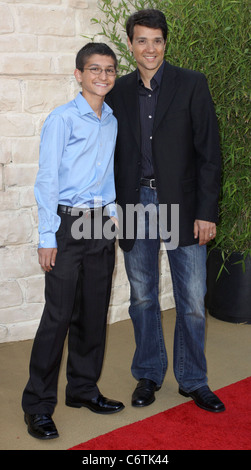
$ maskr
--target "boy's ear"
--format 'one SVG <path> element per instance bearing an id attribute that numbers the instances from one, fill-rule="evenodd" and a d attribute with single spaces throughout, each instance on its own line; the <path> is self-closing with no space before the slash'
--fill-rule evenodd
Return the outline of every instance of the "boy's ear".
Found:
<path id="1" fill-rule="evenodd" d="M 74 74 L 75 77 L 77 82 L 80 84 L 81 84 L 82 80 L 81 73 L 82 73 L 79 69 L 75 69 Z"/>

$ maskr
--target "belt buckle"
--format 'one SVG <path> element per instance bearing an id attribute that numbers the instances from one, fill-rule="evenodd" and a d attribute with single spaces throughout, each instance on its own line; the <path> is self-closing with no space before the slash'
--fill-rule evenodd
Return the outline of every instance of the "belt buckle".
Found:
<path id="1" fill-rule="evenodd" d="M 150 188 L 152 189 L 156 189 L 156 186 L 153 186 L 153 182 L 155 182 L 155 179 L 150 179 Z"/>

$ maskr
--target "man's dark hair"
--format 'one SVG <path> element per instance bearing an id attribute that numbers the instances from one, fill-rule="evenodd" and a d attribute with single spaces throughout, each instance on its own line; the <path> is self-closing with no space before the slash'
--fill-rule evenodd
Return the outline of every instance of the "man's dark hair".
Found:
<path id="1" fill-rule="evenodd" d="M 92 42 L 87 44 L 82 48 L 81 48 L 77 54 L 76 59 L 76 68 L 82 72 L 83 72 L 84 67 L 88 60 L 91 56 L 97 54 L 105 56 L 111 56 L 114 61 L 114 65 L 116 69 L 117 67 L 117 59 L 115 54 L 113 51 L 107 44 L 103 43 L 96 43 Z"/>
<path id="2" fill-rule="evenodd" d="M 126 31 L 129 38 L 132 43 L 134 31 L 134 26 L 138 25 L 143 26 L 154 29 L 161 29 L 163 36 L 165 42 L 166 42 L 168 30 L 166 19 L 164 14 L 160 10 L 152 9 L 141 10 L 136 12 L 129 17 L 127 21 L 126 27 Z"/>

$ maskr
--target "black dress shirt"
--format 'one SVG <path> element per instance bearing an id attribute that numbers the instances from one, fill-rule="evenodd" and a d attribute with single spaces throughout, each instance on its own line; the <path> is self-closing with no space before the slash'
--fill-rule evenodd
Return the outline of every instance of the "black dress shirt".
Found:
<path id="1" fill-rule="evenodd" d="M 152 159 L 152 135 L 155 112 L 156 107 L 159 94 L 159 91 L 163 73 L 164 65 L 164 61 L 163 63 L 152 79 L 150 83 L 151 89 L 145 87 L 138 71 L 138 82 L 139 100 L 140 112 L 141 134 L 141 166 L 142 170 L 141 177 L 148 178 L 154 178 L 154 171 Z"/>

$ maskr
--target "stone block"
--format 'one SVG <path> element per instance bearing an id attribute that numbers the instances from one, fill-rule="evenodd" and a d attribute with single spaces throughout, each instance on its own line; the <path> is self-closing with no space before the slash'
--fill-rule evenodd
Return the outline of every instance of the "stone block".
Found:
<path id="1" fill-rule="evenodd" d="M 0 285 L 0 316 L 1 314 L 1 309 L 4 309 L 8 307 L 19 306 L 23 303 L 23 298 L 22 291 L 17 281 L 13 280 L 14 281 L 10 281 L 2 282 Z M 2 317 L 0 321 L 1 323 L 2 321 Z"/>
<path id="2" fill-rule="evenodd" d="M 26 207 L 31 207 L 35 205 L 36 203 L 35 197 L 34 194 L 34 190 L 33 186 L 29 186 L 31 187 L 25 187 L 19 188 L 20 206 L 21 207 L 25 208 Z M 33 212 L 32 215 L 33 217 Z"/>
<path id="3" fill-rule="evenodd" d="M 112 287 L 111 294 L 110 305 L 113 306 L 121 306 L 126 303 L 128 303 L 130 296 L 129 285 L 125 285 L 125 286 Z"/>
<path id="4" fill-rule="evenodd" d="M 3 166 L 4 165 L 0 164 L 0 191 L 4 190 L 3 189 Z"/>
<path id="5" fill-rule="evenodd" d="M 7 342 L 7 341 L 11 341 L 11 340 L 8 335 L 8 327 L 6 325 L 0 324 L 0 343 Z"/>
<path id="6" fill-rule="evenodd" d="M 0 74 L 5 75 L 13 75 L 11 76 L 21 75 L 48 74 L 54 73 L 53 64 L 51 56 L 43 54 L 31 53 L 23 53 L 19 53 L 14 55 L 10 54 L 2 54 L 0 65 Z"/>
<path id="7" fill-rule="evenodd" d="M 125 286 L 128 284 L 128 280 L 127 275 L 125 269 L 125 267 L 123 263 L 119 264 L 115 264 L 113 279 L 113 286 Z"/>
<path id="8" fill-rule="evenodd" d="M 14 1 L 14 3 L 25 4 L 31 4 L 29 3 L 40 5 L 48 6 L 59 5 L 63 2 L 64 4 L 64 0 L 32 0 L 32 3 L 31 0 L 7 0 L 10 1 Z"/>
<path id="9" fill-rule="evenodd" d="M 38 325 L 44 308 L 44 304 L 24 304 L 18 307 L 11 307 L 0 310 L 0 324 L 7 326 L 8 334 L 10 329 L 14 330 L 13 329 L 14 325 L 20 326 L 22 323 L 28 327 L 34 322 L 35 325 Z"/>
<path id="10" fill-rule="evenodd" d="M 107 323 L 110 324 L 120 321 L 126 320 L 130 318 L 128 311 L 129 303 L 121 306 L 110 306 L 108 312 Z"/>
<path id="11" fill-rule="evenodd" d="M 39 150 L 40 136 L 35 136 L 33 137 L 18 137 L 12 139 L 12 150 L 11 154 L 12 158 L 12 162 L 15 164 L 21 164 L 25 163 L 30 164 L 31 163 L 37 164 L 39 157 Z"/>
<path id="12" fill-rule="evenodd" d="M 39 303 L 44 304 L 44 289 L 45 279 L 44 274 L 42 275 L 28 278 L 24 279 L 20 279 L 19 282 L 20 286 L 21 286 L 25 296 L 25 300 L 28 304 L 31 303 Z"/>
<path id="13" fill-rule="evenodd" d="M 4 138 L 0 138 L 0 164 L 5 164 L 10 162 L 11 161 L 12 153 L 12 144 L 11 139 Z"/>
<path id="14" fill-rule="evenodd" d="M 2 78 L 0 81 L 0 98 L 1 106 L 0 113 L 11 112 L 22 112 L 21 106 L 22 107 L 21 93 L 19 80 L 15 79 L 8 79 Z"/>
<path id="15" fill-rule="evenodd" d="M 33 339 L 37 330 L 39 324 L 39 320 L 28 321 L 14 323 L 12 324 L 4 325 L 0 325 L 0 343 L 13 341 L 17 341 Z"/>
<path id="16" fill-rule="evenodd" d="M 170 273 L 168 273 L 168 275 L 163 276 L 165 275 L 160 276 L 159 287 L 160 295 L 168 293 L 172 293 L 173 289 L 172 288 L 172 281 Z"/>
<path id="17" fill-rule="evenodd" d="M 49 114 L 53 109 L 69 101 L 70 80 L 67 78 L 58 79 L 56 76 L 54 80 L 30 80 L 26 81 L 24 89 L 24 108 L 25 112 L 32 113 L 38 113 L 45 112 Z M 74 69 L 74 60 L 72 56 L 71 73 L 73 73 Z"/>
<path id="18" fill-rule="evenodd" d="M 8 113 L 4 115 L 0 113 L 0 120 L 1 136 L 11 137 L 24 136 L 30 136 L 34 135 L 35 128 L 32 116 L 23 113 L 15 114 Z"/>
<path id="19" fill-rule="evenodd" d="M 20 35 L 20 34 L 13 33 L 11 34 L 6 34 L 1 36 L 0 39 L 0 52 L 6 53 L 7 52 L 11 52 L 16 54 L 18 54 L 16 53 L 37 51 L 38 38 L 32 34 L 24 34 Z"/>
<path id="20" fill-rule="evenodd" d="M 5 185 L 6 187 L 13 186 L 34 186 L 36 176 L 38 169 L 37 165 L 18 165 L 10 164 L 5 166 Z"/>
<path id="21" fill-rule="evenodd" d="M 10 9 L 9 6 L 2 4 L 0 6 L 0 34 L 12 33 L 14 30 L 14 23 L 12 14 Z"/>
<path id="22" fill-rule="evenodd" d="M 27 33 L 37 35 L 75 36 L 75 13 L 73 9 L 64 7 L 50 6 L 45 7 L 36 5 L 35 6 L 31 5 L 25 6 L 16 6 L 17 20 L 17 31 L 20 33 Z"/>
<path id="23" fill-rule="evenodd" d="M 88 2 L 87 2 L 84 0 L 68 0 L 68 3 L 69 7 L 73 8 L 74 9 L 87 9 L 88 7 Z"/>
<path id="24" fill-rule="evenodd" d="M 172 295 L 170 294 L 165 294 L 167 295 L 162 295 L 160 298 L 160 307 L 161 311 L 164 311 L 175 307 L 175 303 Z"/>
<path id="25" fill-rule="evenodd" d="M 74 53 L 70 54 L 69 52 L 69 54 L 65 54 L 59 55 L 55 58 L 54 59 L 54 65 L 55 69 L 58 74 L 69 75 L 73 75 L 73 74 L 75 67 L 75 60 L 76 54 Z"/>
<path id="26" fill-rule="evenodd" d="M 50 52 L 48 51 L 55 52 L 65 53 L 72 52 L 75 56 L 79 50 L 89 41 L 85 38 L 81 38 L 79 34 L 78 36 L 71 37 L 43 36 L 38 37 L 38 51 L 45 52 Z"/>
<path id="27" fill-rule="evenodd" d="M 7 210 L 0 212 L 0 246 L 16 244 L 22 244 L 29 243 L 31 240 L 33 229 L 31 217 L 30 213 L 27 211 L 21 211 Z"/>
<path id="28" fill-rule="evenodd" d="M 0 247 L 0 264 L 1 268 L 0 273 L 0 281 L 13 280 L 21 278 L 33 276 L 42 274 L 42 270 L 38 262 L 37 246 L 33 245 L 17 245 L 19 246 L 12 245 L 14 246 Z"/>
<path id="29" fill-rule="evenodd" d="M 79 14 L 79 12 L 76 16 L 76 35 L 82 35 L 89 36 L 91 40 L 95 35 L 96 34 L 101 32 L 101 28 L 99 24 L 92 23 L 92 18 L 100 18 L 100 11 L 97 6 L 97 4 L 95 1 L 96 5 L 91 8 L 89 8 L 83 13 L 85 14 Z M 100 36 L 100 40 L 98 37 L 94 38 L 98 41 L 102 41 L 107 42 L 105 39 Z M 86 40 L 86 37 L 82 39 Z"/>
<path id="30" fill-rule="evenodd" d="M 0 191 L 0 205 L 6 210 L 14 210 L 20 208 L 19 199 L 20 201 L 20 195 L 18 190 L 12 188 L 4 191 Z"/>

